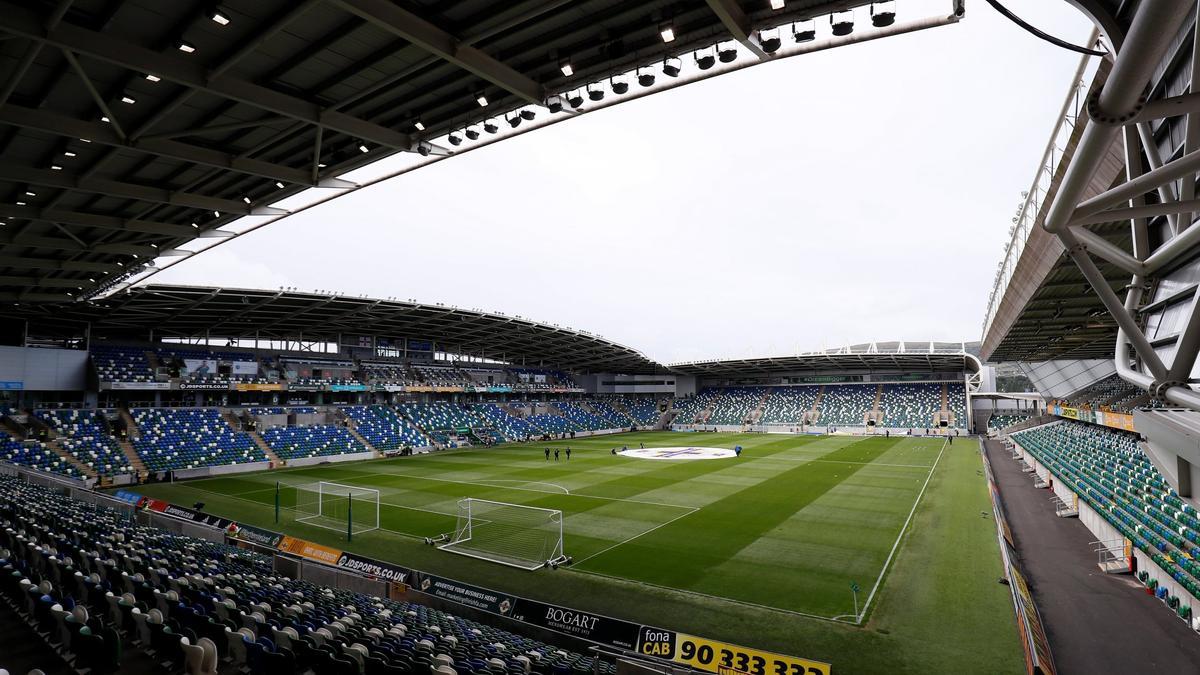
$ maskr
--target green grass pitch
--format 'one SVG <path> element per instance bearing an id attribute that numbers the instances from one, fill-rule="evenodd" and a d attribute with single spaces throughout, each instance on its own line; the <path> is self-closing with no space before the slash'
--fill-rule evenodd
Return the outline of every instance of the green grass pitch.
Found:
<path id="1" fill-rule="evenodd" d="M 204 500 L 209 512 L 508 592 L 834 663 L 900 672 L 1017 672 L 1022 664 L 1006 588 L 995 582 L 1002 575 L 990 512 L 976 441 L 965 438 L 950 446 L 941 439 L 743 434 L 681 434 L 655 432 L 434 453 L 420 456 L 302 468 L 178 483 L 141 486 L 141 493 L 183 504 Z M 437 550 L 421 541 L 454 530 L 458 500 L 464 496 L 562 510 L 565 552 L 576 561 L 572 568 L 526 572 Z M 381 490 L 381 530 L 359 534 L 347 545 L 344 533 L 296 522 L 294 486 L 322 480 Z M 741 458 L 665 461 L 612 456 L 612 447 L 701 446 L 745 449 Z M 852 581 L 861 588 L 857 602 L 868 614 L 864 626 L 853 625 Z M 544 460 L 543 447 L 572 447 L 572 459 Z M 275 481 L 283 483 L 281 522 L 274 523 Z"/>

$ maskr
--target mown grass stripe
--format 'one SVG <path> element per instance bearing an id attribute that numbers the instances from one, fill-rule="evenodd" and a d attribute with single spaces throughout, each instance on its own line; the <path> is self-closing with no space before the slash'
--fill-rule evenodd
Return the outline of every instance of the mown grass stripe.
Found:
<path id="1" fill-rule="evenodd" d="M 782 472 L 771 478 L 702 507 L 693 513 L 634 541 L 613 549 L 588 561 L 580 569 L 597 571 L 679 588 L 692 588 L 702 581 L 710 570 L 724 563 L 750 544 L 862 468 L 863 464 L 806 463 Z M 863 440 L 835 450 L 822 457 L 828 459 L 864 462 L 883 454 L 900 440 L 879 438 Z M 671 565 L 660 564 L 664 557 L 673 560 Z"/>

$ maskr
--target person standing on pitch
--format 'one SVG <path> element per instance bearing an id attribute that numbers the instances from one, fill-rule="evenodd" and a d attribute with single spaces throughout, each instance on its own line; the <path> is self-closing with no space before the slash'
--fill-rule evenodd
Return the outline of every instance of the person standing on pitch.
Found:
<path id="1" fill-rule="evenodd" d="M 566 455 L 566 459 L 569 461 L 571 457 L 571 450 L 568 446 L 565 451 Z"/>
<path id="2" fill-rule="evenodd" d="M 559 450 L 556 448 L 554 451 L 554 460 L 557 462 L 559 459 Z"/>
<path id="3" fill-rule="evenodd" d="M 545 448 L 545 457 L 546 461 L 549 461 L 550 452 L 550 448 Z"/>

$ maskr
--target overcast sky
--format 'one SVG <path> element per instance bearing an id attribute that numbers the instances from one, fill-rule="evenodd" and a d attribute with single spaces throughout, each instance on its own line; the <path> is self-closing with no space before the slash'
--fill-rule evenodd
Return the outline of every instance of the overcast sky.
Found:
<path id="1" fill-rule="evenodd" d="M 956 25 L 768 63 L 602 110 L 431 166 L 323 205 L 234 240 L 158 274 L 152 282 L 271 288 L 332 289 L 348 294 L 408 298 L 497 311 L 594 332 L 640 350 L 660 362 L 786 353 L 872 340 L 978 340 L 985 304 L 1020 191 L 1028 188 L 1079 57 L 1032 37 L 981 2 L 971 2 L 967 19 Z M 1006 5 L 1044 30 L 1081 44 L 1091 25 L 1065 2 L 1009 0 Z M 899 20 L 922 5 L 920 0 L 900 1 Z"/>

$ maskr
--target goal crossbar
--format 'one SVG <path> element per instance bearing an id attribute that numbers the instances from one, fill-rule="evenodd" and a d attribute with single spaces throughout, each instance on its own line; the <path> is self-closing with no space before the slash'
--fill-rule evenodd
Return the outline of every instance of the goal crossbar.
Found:
<path id="1" fill-rule="evenodd" d="M 319 482 L 295 486 L 296 496 L 296 522 L 311 524 L 319 527 L 358 534 L 380 529 L 380 493 L 378 489 L 347 485 L 326 481 Z"/>
<path id="2" fill-rule="evenodd" d="M 531 570 L 559 563 L 566 559 L 563 550 L 562 511 L 473 498 L 465 498 L 458 501 L 458 516 L 455 531 L 437 548 L 454 553 L 522 569 Z"/>

